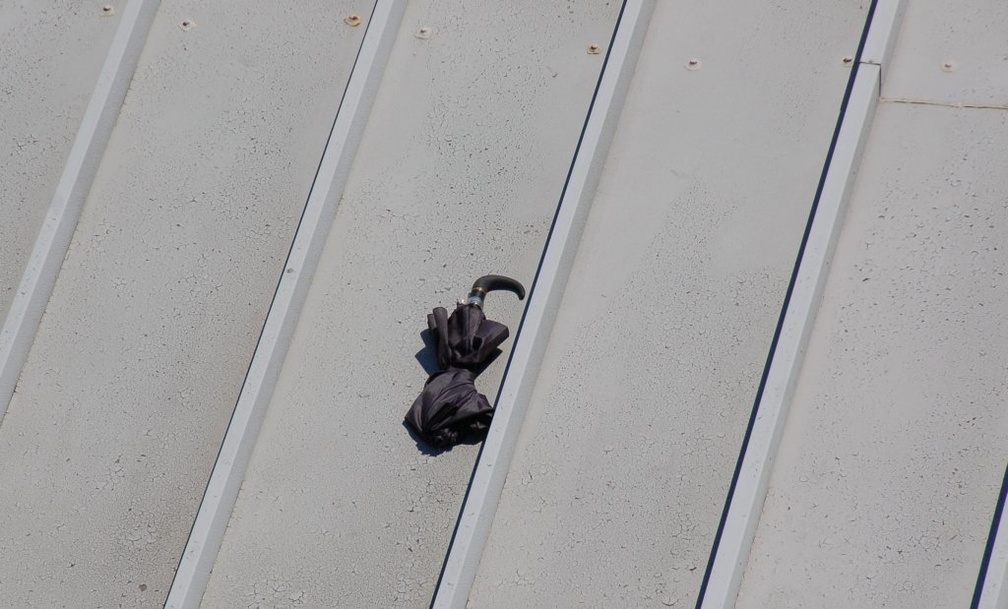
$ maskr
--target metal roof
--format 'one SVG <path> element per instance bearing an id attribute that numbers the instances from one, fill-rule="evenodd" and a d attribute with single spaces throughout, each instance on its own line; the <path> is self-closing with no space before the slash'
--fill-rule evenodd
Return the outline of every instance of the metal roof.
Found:
<path id="1" fill-rule="evenodd" d="M 3 173 L 0 293 L 0 606 L 332 607 L 651 606 L 746 607 L 1007 606 L 1008 543 L 999 531 L 1006 468 L 1004 241 L 1008 69 L 1000 51 L 1008 10 L 994 1 L 752 2 L 730 7 L 697 2 L 484 3 L 427 0 L 212 4 L 134 0 L 72 8 L 53 1 L 0 5 L 0 169 Z M 508 274 L 533 285 L 526 305 L 506 296 L 489 299 L 486 312 L 513 329 L 506 355 L 478 380 L 499 410 L 487 441 L 438 453 L 416 443 L 401 420 L 426 377 L 416 358 L 427 311 L 453 302 L 478 274 Z"/>

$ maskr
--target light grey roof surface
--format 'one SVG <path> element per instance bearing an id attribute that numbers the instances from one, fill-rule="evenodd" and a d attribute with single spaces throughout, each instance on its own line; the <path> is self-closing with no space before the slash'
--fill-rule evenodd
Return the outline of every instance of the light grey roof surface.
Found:
<path id="1" fill-rule="evenodd" d="M 1008 439 L 1005 402 L 1008 71 L 1003 45 L 1008 9 L 996 1 L 754 2 L 730 6 L 656 0 L 491 3 L 451 0 L 193 4 L 179 0 L 122 0 L 108 5 L 0 0 L 0 198 L 0 315 L 0 607 L 691 607 L 1005 607 L 1008 530 L 998 535 Z M 494 293 L 485 312 L 513 330 L 503 355 L 476 383 L 501 410 L 487 443 L 432 452 L 407 432 L 401 418 L 425 381 L 420 333 L 433 306 L 450 306 L 485 272 L 515 276 L 532 289 L 526 302 Z M 56 187 L 72 173 L 80 195 Z M 117 98 L 113 72 L 130 87 Z"/>
<path id="2" fill-rule="evenodd" d="M 747 423 L 797 251 L 850 72 L 839 59 L 856 49 L 867 12 L 853 5 L 827 7 L 811 3 L 786 14 L 758 4 L 730 6 L 696 4 L 689 9 L 658 2 L 569 281 L 471 597 L 474 606 L 658 606 L 695 604 Z M 734 57 L 775 57 L 783 37 L 806 51 L 765 61 L 737 62 Z M 722 38 L 724 23 L 749 23 L 750 35 Z M 700 61 L 700 70 L 683 69 L 694 56 Z"/>
<path id="3" fill-rule="evenodd" d="M 250 597 L 268 605 L 276 600 L 270 586 L 282 585 L 284 592 L 352 607 L 419 606 L 429 604 L 479 446 L 465 445 L 438 456 L 428 455 L 402 426 L 402 416 L 421 388 L 426 375 L 414 356 L 423 346 L 418 335 L 434 305 L 451 306 L 477 276 L 493 271 L 529 280 L 534 273 L 603 59 L 584 51 L 591 41 L 608 39 L 620 7 L 596 1 L 573 15 L 544 6 L 524 11 L 507 5 L 462 16 L 465 3 L 417 2 L 408 6 L 352 170 L 274 393 L 205 598 L 209 606 L 233 606 Z M 522 305 L 510 294 L 489 296 L 485 312 L 516 330 Z M 481 389 L 492 392 L 503 369 L 503 361 L 478 380 Z M 430 38 L 417 38 L 411 30 L 431 26 Z"/>
<path id="4" fill-rule="evenodd" d="M 795 394 L 739 600 L 741 606 L 970 606 L 991 522 L 994 490 L 1003 480 L 1008 431 L 1004 348 L 1008 343 L 1008 319 L 1003 301 L 1008 254 L 1003 244 L 1008 211 L 1005 205 L 1008 115 L 1003 109 L 957 108 L 956 104 L 981 106 L 1005 97 L 1004 60 L 979 53 L 993 23 L 1005 23 L 1006 11 L 993 3 L 978 3 L 962 14 L 941 15 L 939 3 L 910 3 L 889 70 L 883 70 L 882 101 L 873 122 Z"/>
<path id="5" fill-rule="evenodd" d="M 3 2 L 0 6 L 0 150 L 0 196 L 4 218 L 0 225 L 0 255 L 4 261 L 0 268 L 0 314 L 6 315 L 50 202 L 116 28 L 117 16 L 108 16 L 80 6 L 57 2 Z"/>

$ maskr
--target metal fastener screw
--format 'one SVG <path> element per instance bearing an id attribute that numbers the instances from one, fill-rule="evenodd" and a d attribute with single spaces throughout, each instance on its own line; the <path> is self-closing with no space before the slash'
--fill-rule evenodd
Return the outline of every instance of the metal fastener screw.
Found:
<path id="1" fill-rule="evenodd" d="M 114 7 L 111 5 L 104 5 L 101 10 L 102 10 L 102 14 L 107 16 L 114 15 L 115 13 Z"/>
<path id="2" fill-rule="evenodd" d="M 699 70 L 701 66 L 700 60 L 696 58 L 690 58 L 685 65 L 686 69 L 693 71 Z"/>
<path id="3" fill-rule="evenodd" d="M 361 21 L 360 16 L 354 14 L 347 16 L 344 20 L 345 23 L 353 27 L 356 27 L 360 25 Z"/>
<path id="4" fill-rule="evenodd" d="M 184 31 L 191 30 L 197 24 L 191 20 L 185 20 L 180 23 L 179 27 Z"/>
<path id="5" fill-rule="evenodd" d="M 429 39 L 432 34 L 432 29 L 427 26 L 421 26 L 414 34 L 415 37 L 421 39 Z"/>
<path id="6" fill-rule="evenodd" d="M 588 45 L 587 52 L 590 54 L 599 54 L 601 50 L 601 47 L 597 44 L 593 44 Z"/>
<path id="7" fill-rule="evenodd" d="M 844 66 L 848 67 L 852 66 L 854 61 L 854 57 L 852 56 L 846 56 L 841 59 Z"/>

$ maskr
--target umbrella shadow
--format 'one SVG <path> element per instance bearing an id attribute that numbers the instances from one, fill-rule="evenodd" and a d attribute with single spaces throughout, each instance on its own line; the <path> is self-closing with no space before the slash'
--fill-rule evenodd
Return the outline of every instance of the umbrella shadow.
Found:
<path id="1" fill-rule="evenodd" d="M 424 344 L 423 348 L 415 354 L 415 358 L 427 374 L 428 377 L 440 371 L 440 367 L 437 357 L 436 343 L 430 329 L 421 331 L 420 336 Z M 436 448 L 428 445 L 414 429 L 403 420 L 402 424 L 406 429 L 412 439 L 416 442 L 417 448 L 421 453 L 430 456 L 436 456 L 448 451 L 445 449 Z"/>
<path id="2" fill-rule="evenodd" d="M 440 371 L 440 368 L 437 356 L 437 346 L 431 331 L 428 329 L 421 332 L 420 336 L 425 346 L 415 354 L 415 358 L 429 376 Z"/>
<path id="3" fill-rule="evenodd" d="M 439 448 L 433 447 L 426 442 L 410 425 L 403 421 L 402 424 L 416 444 L 418 450 L 425 455 L 430 456 L 438 456 L 450 451 L 453 447 Z M 484 438 L 477 434 L 462 434 L 459 438 L 455 445 L 475 445 L 480 444 Z"/>

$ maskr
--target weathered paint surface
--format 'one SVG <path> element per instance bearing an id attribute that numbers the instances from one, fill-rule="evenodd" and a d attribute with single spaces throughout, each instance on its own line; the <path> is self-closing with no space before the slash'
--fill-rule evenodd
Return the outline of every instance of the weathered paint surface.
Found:
<path id="1" fill-rule="evenodd" d="M 470 607 L 561 606 L 690 606 L 695 603 L 740 444 L 849 75 L 840 58 L 855 51 L 865 18 L 865 8 L 794 2 L 720 6 L 658 4 L 555 327 L 470 602 Z"/>
<path id="2" fill-rule="evenodd" d="M 893 59 L 892 68 L 883 74 L 883 98 L 900 99 L 951 104 L 988 105 L 1008 110 L 1008 55 L 1005 51 L 1004 29 L 1008 26 L 1008 3 L 986 0 L 967 0 L 951 3 L 935 0 L 909 0 L 897 44 L 899 51 Z"/>
<path id="3" fill-rule="evenodd" d="M 1008 112 L 885 103 L 879 107 L 801 375 L 739 599 L 739 607 L 968 606 L 971 597 L 1004 469 L 1004 447 L 1008 445 L 1008 381 L 1004 376 L 1008 321 L 1003 304 L 1008 209 L 1004 204 L 1008 155 Z"/>
<path id="4" fill-rule="evenodd" d="M 118 22 L 118 15 L 105 16 L 98 4 L 57 1 L 17 2 L 6 0 L 0 4 L 0 177 L 0 324 L 6 315 L 59 179 Z"/>
<path id="5" fill-rule="evenodd" d="M 1008 14 L 999 3 L 974 3 L 942 11 L 932 2 L 910 2 L 891 65 L 883 71 L 883 99 L 876 116 L 799 381 L 739 599 L 738 607 L 969 606 L 1002 479 L 1008 436 L 1007 383 L 1004 372 L 1008 325 L 1004 304 L 1008 209 L 1005 205 L 1008 109 L 947 107 L 949 102 L 980 106 L 1004 97 L 1004 62 L 986 41 L 1008 26 Z M 947 58 L 970 68 L 942 71 L 939 59 Z"/>
<path id="6" fill-rule="evenodd" d="M 479 447 L 465 444 L 443 454 L 430 454 L 402 426 L 402 418 L 427 377 L 414 355 L 424 347 L 419 335 L 433 306 L 453 306 L 479 274 L 504 273 L 530 284 L 605 56 L 587 53 L 589 44 L 609 42 L 620 6 L 615 2 L 591 2 L 560 6 L 531 2 L 481 4 L 429 1 L 409 5 L 352 172 L 209 585 L 203 606 L 282 605 L 294 599 L 306 606 L 419 607 L 429 604 Z M 491 294 L 485 312 L 516 330 L 522 306 L 511 294 Z M 476 382 L 493 400 L 507 354 Z"/>
<path id="7" fill-rule="evenodd" d="M 471 601 L 471 606 L 693 606 L 847 74 L 840 58 L 853 54 L 868 3 L 765 2 L 728 7 L 660 1 L 552 339 Z M 161 606 L 245 372 L 370 10 L 370 1 L 208 4 L 164 0 L 12 405 L 0 427 L 0 607 Z M 481 273 L 500 272 L 531 281 L 618 9 L 618 2 L 512 3 L 416 0 L 410 9 L 203 606 L 427 606 L 456 520 L 477 446 L 432 455 L 416 445 L 400 421 L 427 376 L 415 359 L 427 309 L 452 304 Z M 813 335 L 738 607 L 966 606 L 973 590 L 1008 447 L 1003 350 L 1008 334 L 1004 303 L 1008 63 L 1001 57 L 1008 7 L 992 0 L 910 0 L 893 62 L 883 70 L 883 97 Z M 118 21 L 94 3 L 0 1 L 0 311 L 5 313 Z M 494 294 L 486 312 L 516 328 L 522 306 L 509 295 Z M 492 399 L 507 355 L 478 381 Z"/>
<path id="8" fill-rule="evenodd" d="M 16 393 L 0 431 L 0 603 L 4 607 L 110 606 L 161 607 L 243 378 L 363 32 L 342 22 L 347 13 L 369 14 L 370 2 L 313 2 L 300 8 L 272 2 L 205 4 L 163 1 Z M 196 26 L 183 30 L 182 20 L 192 20 Z"/>

